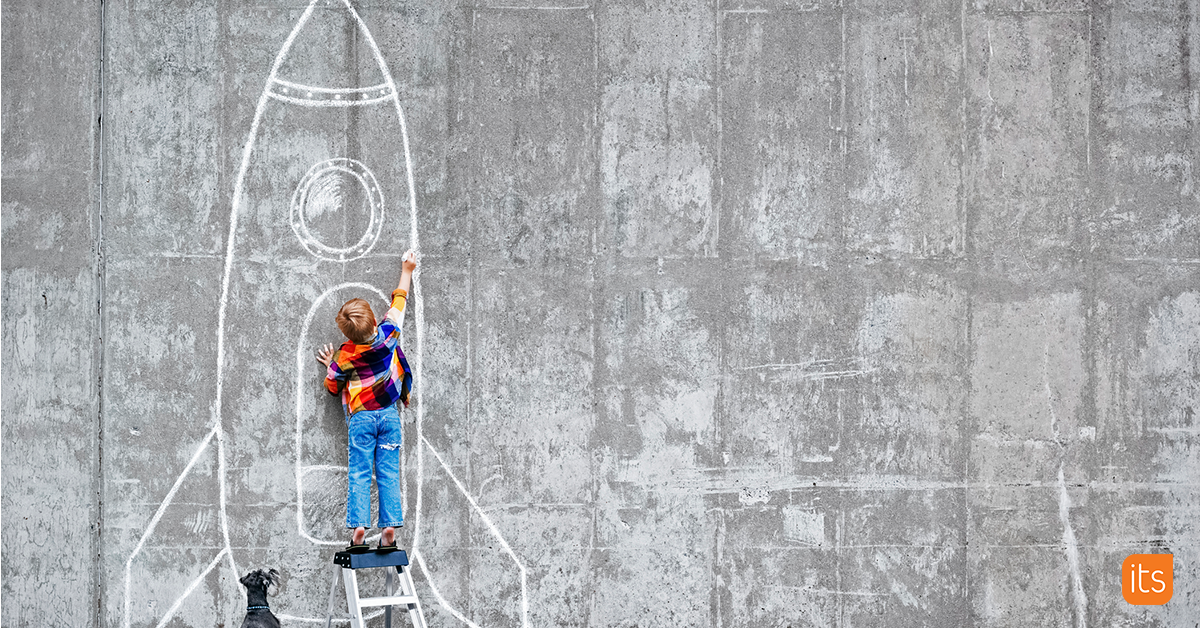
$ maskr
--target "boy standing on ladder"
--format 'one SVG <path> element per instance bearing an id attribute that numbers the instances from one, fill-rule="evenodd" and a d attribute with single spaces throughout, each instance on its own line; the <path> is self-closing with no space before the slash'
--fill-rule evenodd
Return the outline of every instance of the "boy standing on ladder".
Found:
<path id="1" fill-rule="evenodd" d="M 351 299 L 342 306 L 334 320 L 347 339 L 336 352 L 333 344 L 327 344 L 317 351 L 317 360 L 326 366 L 325 388 L 332 394 L 340 394 L 348 426 L 348 483 L 346 528 L 353 529 L 350 545 L 345 550 L 351 553 L 364 553 L 370 550 L 364 539 L 371 522 L 370 488 L 373 467 L 379 495 L 379 526 L 382 530 L 378 551 L 396 551 L 395 528 L 403 525 L 400 478 L 401 423 L 396 403 L 408 405 L 412 382 L 411 371 L 400 347 L 400 326 L 413 271 L 416 267 L 416 254 L 410 250 L 403 255 L 401 277 L 383 321 L 378 324 L 368 302 L 360 298 Z"/>

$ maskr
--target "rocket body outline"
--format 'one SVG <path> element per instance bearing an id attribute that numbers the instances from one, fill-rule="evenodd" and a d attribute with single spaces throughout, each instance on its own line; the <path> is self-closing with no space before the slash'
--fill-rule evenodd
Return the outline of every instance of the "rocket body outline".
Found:
<path id="1" fill-rule="evenodd" d="M 392 75 L 372 35 L 350 0 L 311 0 L 276 56 L 256 107 L 239 166 L 230 205 L 229 224 L 218 311 L 216 391 L 211 405 L 208 431 L 154 513 L 125 564 L 123 627 L 131 628 L 132 566 L 166 513 L 180 487 L 202 456 L 216 443 L 220 530 L 223 547 L 172 603 L 156 626 L 166 625 L 188 597 L 221 562 L 227 563 L 235 583 L 240 574 L 231 539 L 228 511 L 226 432 L 222 410 L 226 359 L 226 321 L 236 248 L 239 216 L 246 201 L 246 178 L 261 130 L 265 111 L 270 102 L 308 107 L 359 107 L 393 102 L 401 134 L 410 219 L 409 247 L 419 252 L 416 197 L 407 122 Z M 385 82 L 365 87 L 332 88 L 301 84 L 278 77 L 295 40 L 319 5 L 345 7 L 371 51 Z M 520 577 L 522 627 L 530 626 L 526 568 L 500 532 L 435 448 L 423 435 L 423 369 L 424 314 L 419 266 L 412 278 L 416 350 L 413 356 L 416 416 L 415 453 L 417 471 L 415 506 L 410 520 L 413 530 L 410 553 L 439 604 L 454 617 L 475 628 L 476 624 L 450 605 L 440 593 L 420 549 L 424 475 L 424 448 L 428 449 L 516 566 Z M 368 254 L 378 238 L 383 216 L 383 198 L 372 186 L 376 177 L 362 164 L 363 172 L 352 167 L 351 172 L 366 189 L 372 207 L 370 224 L 361 239 L 349 247 L 333 247 L 320 242 L 303 223 L 303 206 L 299 217 L 295 216 L 297 198 L 307 193 L 304 179 L 294 192 L 287 218 L 295 234 L 309 254 L 321 259 L 343 263 Z M 305 530 L 303 514 L 303 478 L 308 469 L 322 465 L 302 465 L 302 451 L 305 373 L 310 374 L 305 343 L 307 332 L 318 306 L 336 291 L 349 288 L 371 291 L 386 302 L 380 289 L 361 282 L 343 282 L 326 290 L 312 302 L 297 343 L 295 463 L 297 497 L 295 503 L 297 532 L 316 546 L 341 545 L 340 541 L 317 540 Z M 279 618 L 296 621 L 323 621 L 323 617 L 299 617 L 279 614 Z M 321 161 L 308 169 L 309 176 L 326 162 Z"/>

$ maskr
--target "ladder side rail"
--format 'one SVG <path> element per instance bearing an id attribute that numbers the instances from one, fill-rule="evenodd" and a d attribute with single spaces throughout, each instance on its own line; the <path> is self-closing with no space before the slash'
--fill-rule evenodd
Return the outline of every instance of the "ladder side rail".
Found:
<path id="1" fill-rule="evenodd" d="M 334 567 L 334 578 L 332 583 L 328 600 L 328 605 L 327 616 L 325 624 L 325 628 L 332 628 L 332 621 L 334 613 L 335 594 L 340 580 L 341 580 L 341 568 L 335 564 Z"/>
<path id="2" fill-rule="evenodd" d="M 343 568 L 343 577 L 345 582 L 345 586 L 347 601 L 349 607 L 351 628 L 366 628 L 362 612 L 362 608 L 358 593 L 357 578 L 353 569 Z"/>
<path id="3" fill-rule="evenodd" d="M 393 573 L 391 569 L 385 569 L 385 595 L 388 597 L 392 597 L 395 592 L 393 582 Z M 392 628 L 392 605 L 388 604 L 385 608 L 385 628 Z"/>
<path id="4" fill-rule="evenodd" d="M 415 628 L 427 628 L 420 603 L 416 593 L 415 585 L 408 570 L 397 565 L 396 570 L 398 574 L 400 583 L 400 588 L 406 596 L 411 596 L 413 602 L 408 605 L 410 620 Z"/>

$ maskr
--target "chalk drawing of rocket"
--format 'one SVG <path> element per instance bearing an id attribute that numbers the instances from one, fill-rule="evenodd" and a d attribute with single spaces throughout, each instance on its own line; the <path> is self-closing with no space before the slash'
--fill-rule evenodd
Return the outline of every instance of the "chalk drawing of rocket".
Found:
<path id="1" fill-rule="evenodd" d="M 208 432 L 149 522 L 125 564 L 124 626 L 131 626 L 131 590 L 143 591 L 148 569 L 133 569 L 196 462 L 216 457 L 216 490 L 219 494 L 220 546 L 193 580 L 154 610 L 158 626 L 165 625 L 218 565 L 228 566 L 227 583 L 255 567 L 280 565 L 297 580 L 275 611 L 282 619 L 323 621 L 325 595 L 313 595 L 327 586 L 329 548 L 344 545 L 345 429 L 336 401 L 320 391 L 320 369 L 312 357 L 316 346 L 333 340 L 332 315 L 348 297 L 372 295 L 377 316 L 382 314 L 399 273 L 400 255 L 407 247 L 419 251 L 416 201 L 407 123 L 396 86 L 377 44 L 350 0 L 311 0 L 279 50 L 259 98 L 234 185 L 216 329 L 217 379 Z M 405 435 L 404 485 L 416 488 L 404 494 L 405 534 L 401 535 L 432 594 L 446 611 L 467 625 L 476 626 L 442 597 L 419 548 L 426 450 L 462 493 L 516 567 L 520 579 L 522 626 L 529 626 L 525 567 L 488 517 L 423 434 L 422 351 L 424 324 L 418 267 L 408 308 L 414 317 L 415 341 L 403 344 L 415 376 L 414 401 Z M 281 496 L 294 507 L 279 508 Z"/>

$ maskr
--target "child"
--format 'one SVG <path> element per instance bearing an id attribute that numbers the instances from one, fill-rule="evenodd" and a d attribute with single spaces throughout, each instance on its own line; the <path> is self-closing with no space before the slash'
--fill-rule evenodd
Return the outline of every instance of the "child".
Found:
<path id="1" fill-rule="evenodd" d="M 377 550 L 392 551 L 396 550 L 395 528 L 403 525 L 399 471 L 400 464 L 401 424 L 396 402 L 408 404 L 412 378 L 407 362 L 399 346 L 401 319 L 416 261 L 415 253 L 410 250 L 402 258 L 402 272 L 397 289 L 392 294 L 391 306 L 379 326 L 366 300 L 357 298 L 346 301 L 336 316 L 337 325 L 348 340 L 335 352 L 333 344 L 327 344 L 317 352 L 317 360 L 327 367 L 325 386 L 332 395 L 340 392 L 348 426 L 349 478 L 346 527 L 354 530 L 347 552 L 360 553 L 370 550 L 365 542 L 366 529 L 370 524 L 370 490 L 373 465 L 379 496 L 379 527 L 383 529 Z"/>

